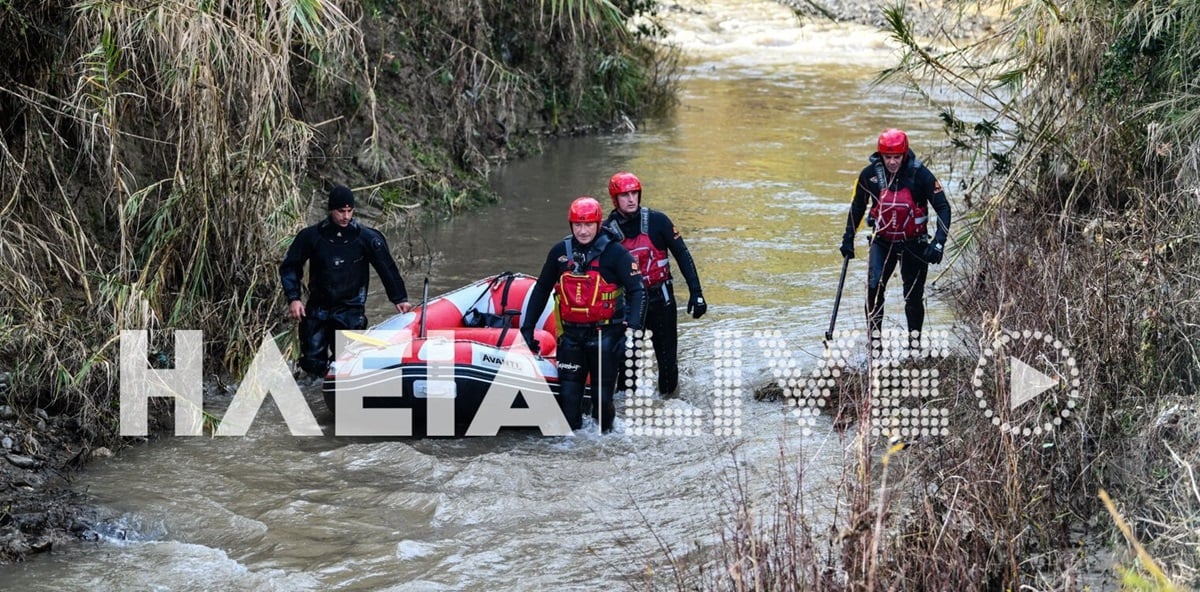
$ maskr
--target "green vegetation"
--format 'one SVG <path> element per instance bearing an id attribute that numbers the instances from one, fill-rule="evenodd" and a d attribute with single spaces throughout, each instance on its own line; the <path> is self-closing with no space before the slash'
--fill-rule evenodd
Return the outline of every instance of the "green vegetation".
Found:
<path id="1" fill-rule="evenodd" d="M 239 371 L 264 337 L 277 330 L 283 315 L 275 268 L 293 232 L 314 218 L 331 183 L 348 183 L 388 215 L 416 211 L 454 212 L 492 199 L 484 180 L 493 164 L 538 148 L 539 137 L 602 129 L 652 115 L 670 105 L 673 56 L 657 54 L 650 43 L 653 30 L 626 24 L 650 16 L 654 5 L 638 1 L 619 8 L 604 0 L 488 2 L 340 2 L 280 0 L 252 3 L 213 0 L 191 3 L 87 1 L 0 3 L 0 30 L 11 45 L 0 73 L 0 317 L 0 370 L 12 373 L 6 403 L 29 415 L 38 407 L 79 417 L 89 438 L 106 439 L 116 431 L 118 335 L 121 329 L 152 329 L 152 348 L 173 351 L 170 329 L 204 330 L 207 368 Z"/>

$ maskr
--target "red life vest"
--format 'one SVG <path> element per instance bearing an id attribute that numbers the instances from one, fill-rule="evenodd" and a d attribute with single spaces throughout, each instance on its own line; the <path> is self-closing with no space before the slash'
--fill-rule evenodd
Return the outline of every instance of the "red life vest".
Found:
<path id="1" fill-rule="evenodd" d="M 645 286 L 651 288 L 655 287 L 671 279 L 668 255 L 666 251 L 660 249 L 655 246 L 648 235 L 649 217 L 649 210 L 643 206 L 640 210 L 640 232 L 635 237 L 623 239 L 621 244 L 628 250 L 638 264 Z"/>
<path id="2" fill-rule="evenodd" d="M 574 265 L 570 237 L 566 241 L 567 260 L 569 269 L 562 274 L 555 286 L 560 320 L 565 323 L 578 324 L 606 324 L 613 318 L 621 292 L 621 286 L 604 280 L 600 272 L 599 255 L 585 262 L 582 270 L 571 269 Z"/>
<path id="3" fill-rule="evenodd" d="M 905 187 L 898 190 L 882 189 L 879 197 L 871 207 L 869 220 L 876 236 L 889 241 L 901 241 L 914 239 L 927 234 L 926 223 L 928 219 L 927 210 L 918 206 L 909 188 Z"/>

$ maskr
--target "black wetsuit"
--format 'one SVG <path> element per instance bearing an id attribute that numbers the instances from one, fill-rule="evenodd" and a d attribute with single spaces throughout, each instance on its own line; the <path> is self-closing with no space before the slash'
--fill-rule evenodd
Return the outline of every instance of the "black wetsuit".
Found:
<path id="1" fill-rule="evenodd" d="M 678 363 L 677 306 L 670 272 L 668 267 L 666 281 L 654 286 L 647 286 L 647 301 L 644 328 L 650 330 L 658 372 L 658 392 L 666 397 L 675 394 L 678 387 Z M 605 228 L 617 228 L 621 237 L 631 239 L 641 233 L 641 209 L 648 210 L 647 234 L 656 249 L 670 254 L 674 259 L 692 297 L 702 297 L 702 289 L 694 261 L 682 237 L 667 215 L 659 211 L 643 207 L 627 218 L 618 210 L 613 210 L 604 224 Z M 619 385 L 622 390 L 634 387 L 633 380 L 623 372 Z"/>
<path id="2" fill-rule="evenodd" d="M 406 288 L 383 235 L 377 231 L 352 221 L 345 229 L 327 219 L 299 231 L 279 267 L 281 284 L 288 302 L 301 300 L 305 262 L 309 262 L 308 300 L 306 304 L 306 315 L 300 322 L 300 335 L 302 354 L 299 365 L 310 375 L 323 376 L 327 370 L 336 330 L 361 330 L 367 327 L 365 307 L 368 290 L 370 266 L 375 269 L 384 285 L 389 299 L 394 304 L 407 300 Z"/>
<path id="3" fill-rule="evenodd" d="M 563 323 L 558 339 L 557 354 L 562 409 L 573 431 L 582 426 L 582 400 L 587 380 L 591 375 L 594 397 L 599 393 L 599 402 L 592 405 L 592 415 L 598 419 L 604 432 L 612 429 L 615 410 L 613 398 L 625 328 L 640 329 L 644 305 L 644 290 L 636 263 L 628 252 L 602 230 L 590 245 L 582 246 L 572 237 L 571 259 L 569 263 L 565 241 L 560 241 L 550 250 L 536 283 L 532 289 L 521 330 L 527 342 L 532 341 L 533 331 L 555 285 L 576 264 L 586 267 L 587 261 L 597 260 L 602 281 L 622 287 L 623 293 L 612 318 L 600 323 Z"/>
<path id="4" fill-rule="evenodd" d="M 924 253 L 930 239 L 926 234 L 911 239 L 896 241 L 886 240 L 877 236 L 871 239 L 868 263 L 868 288 L 866 311 L 870 335 L 877 335 L 881 328 L 887 283 L 899 263 L 904 287 L 905 311 L 908 330 L 917 340 L 923 327 L 924 313 L 924 290 L 928 267 Z M 870 164 L 861 171 L 857 180 L 843 240 L 851 241 L 869 207 L 875 204 L 884 187 L 879 176 L 891 177 L 886 188 L 895 191 L 906 188 L 910 191 L 916 204 L 927 211 L 932 208 L 937 218 L 931 216 L 927 224 L 932 226 L 935 232 L 933 240 L 940 245 L 945 243 L 951 220 L 951 209 L 941 185 L 933 174 L 909 150 L 895 176 L 888 175 L 878 152 L 870 156 Z M 867 221 L 874 229 L 874 220 Z"/>

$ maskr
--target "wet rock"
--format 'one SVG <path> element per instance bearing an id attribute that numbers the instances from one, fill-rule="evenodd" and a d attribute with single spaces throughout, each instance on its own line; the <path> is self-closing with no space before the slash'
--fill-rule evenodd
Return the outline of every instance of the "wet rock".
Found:
<path id="1" fill-rule="evenodd" d="M 23 555 L 29 552 L 30 548 L 23 533 L 14 525 L 9 525 L 0 530 L 0 548 L 14 555 Z"/>
<path id="2" fill-rule="evenodd" d="M 42 408 L 0 405 L 0 509 L 0 565 L 25 558 L 29 554 L 50 550 L 54 542 L 71 538 L 70 526 L 87 510 L 86 497 L 71 489 L 70 475 L 90 458 L 89 438 L 84 428 L 101 429 L 86 425 L 69 415 L 55 415 Z"/>
<path id="3" fill-rule="evenodd" d="M 31 489 L 41 489 L 45 484 L 44 478 L 33 472 L 29 472 L 22 475 L 15 475 L 12 484 L 18 487 L 23 487 Z"/>
<path id="4" fill-rule="evenodd" d="M 28 469 L 35 469 L 41 466 L 41 462 L 31 457 L 9 453 L 6 455 L 6 459 L 13 465 L 19 468 Z"/>
<path id="5" fill-rule="evenodd" d="M 46 536 L 40 536 L 29 543 L 30 552 L 37 553 L 45 552 L 51 550 L 53 543 L 53 538 Z"/>
<path id="6" fill-rule="evenodd" d="M 784 396 L 783 388 L 776 383 L 769 383 L 755 390 L 753 394 L 754 399 L 758 401 L 771 402 L 781 400 Z"/>
<path id="7" fill-rule="evenodd" d="M 106 447 L 100 447 L 91 451 L 91 458 L 94 459 L 109 458 L 113 456 L 113 452 Z"/>
<path id="8" fill-rule="evenodd" d="M 13 523 L 23 532 L 30 532 L 43 526 L 47 521 L 47 517 L 45 512 L 28 512 L 12 514 Z"/>
<path id="9" fill-rule="evenodd" d="M 93 518 L 90 516 L 84 516 L 80 515 L 73 518 L 68 529 L 69 532 L 76 537 L 83 540 L 94 541 L 100 539 L 93 527 Z"/>

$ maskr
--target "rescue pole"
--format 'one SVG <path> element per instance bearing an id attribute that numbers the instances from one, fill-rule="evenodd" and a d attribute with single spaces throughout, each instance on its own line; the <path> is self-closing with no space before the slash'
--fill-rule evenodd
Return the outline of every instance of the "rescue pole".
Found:
<path id="1" fill-rule="evenodd" d="M 850 259 L 849 257 L 844 257 L 837 289 L 831 318 L 828 329 L 825 333 L 825 338 L 823 345 L 828 346 L 829 341 L 832 341 L 842 294 L 848 266 Z"/>
<path id="2" fill-rule="evenodd" d="M 597 379 L 593 389 L 593 404 L 597 412 L 597 430 L 598 435 L 603 436 L 603 416 L 602 381 L 603 353 L 602 328 L 597 327 L 597 350 L 598 355 L 596 373 L 597 371 Z"/>
<path id="3" fill-rule="evenodd" d="M 426 275 L 424 280 L 422 301 L 421 304 L 422 309 L 419 330 L 419 338 L 426 338 L 426 320 L 427 316 L 424 308 L 428 301 L 429 279 Z M 844 276 L 844 268 L 843 270 L 843 278 Z M 840 296 L 840 288 L 839 290 L 839 298 Z"/>

